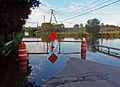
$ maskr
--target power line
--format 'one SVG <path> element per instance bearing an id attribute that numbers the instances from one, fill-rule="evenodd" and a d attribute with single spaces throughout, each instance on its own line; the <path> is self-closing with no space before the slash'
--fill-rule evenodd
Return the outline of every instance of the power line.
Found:
<path id="1" fill-rule="evenodd" d="M 120 1 L 120 0 L 118 0 L 110 3 L 97 8 L 89 11 L 87 12 L 85 12 L 81 14 L 77 15 L 67 19 L 60 21 L 61 22 L 68 20 L 70 20 L 83 15 L 87 14 L 92 12 L 106 7 L 116 3 Z"/>
<path id="2" fill-rule="evenodd" d="M 91 7 L 84 10 L 80 12 L 76 13 L 77 14 L 78 14 L 85 11 L 93 9 L 102 5 L 111 1 L 113 0 L 108 0 L 104 2 L 99 4 L 96 6 Z"/>
<path id="3" fill-rule="evenodd" d="M 99 1 L 100 1 L 102 0 L 98 0 L 94 1 L 87 5 L 93 5 Z M 40 2 L 41 5 L 49 9 L 49 10 L 51 9 L 44 4 L 45 3 Z M 81 8 L 80 9 L 84 9 L 86 6 L 84 6 Z M 79 10 L 78 8 L 78 10 L 74 11 L 75 12 Z"/>
<path id="4" fill-rule="evenodd" d="M 45 7 L 50 10 L 50 8 L 45 4 L 41 2 L 41 5 Z"/>
<path id="5" fill-rule="evenodd" d="M 84 13 L 86 11 L 93 9 L 102 5 L 111 1 L 113 0 L 108 0 L 104 2 L 99 4 L 96 6 L 91 7 L 81 11 L 76 13 L 75 16 L 77 14 Z M 75 15 L 72 15 L 68 17 L 74 16 Z M 67 18 L 63 20 L 69 19 Z"/>
<path id="6" fill-rule="evenodd" d="M 99 1 L 100 1 L 102 0 L 97 0 L 89 4 L 88 4 L 87 8 L 89 5 L 93 5 Z M 85 6 L 84 6 L 72 12 L 75 12 L 81 9 L 83 9 L 87 7 Z"/>
<path id="7" fill-rule="evenodd" d="M 92 2 L 93 2 L 87 5 L 93 5 L 99 1 L 101 1 L 101 0 L 97 0 Z M 49 7 L 47 7 L 44 3 L 40 2 L 41 5 L 43 5 L 45 7 L 51 10 Z M 82 9 L 87 6 L 83 6 L 82 8 L 79 9 Z M 85 10 L 91 9 L 89 8 Z M 76 12 L 74 11 L 74 12 Z M 77 10 L 78 11 L 78 10 Z M 78 14 L 78 13 L 77 13 Z M 54 15 L 53 15 L 54 16 Z M 71 15 L 72 16 L 72 15 Z M 54 17 L 55 18 L 55 17 Z"/>
<path id="8" fill-rule="evenodd" d="M 89 5 L 91 5 L 96 3 L 101 0 L 97 0 L 93 2 Z"/>

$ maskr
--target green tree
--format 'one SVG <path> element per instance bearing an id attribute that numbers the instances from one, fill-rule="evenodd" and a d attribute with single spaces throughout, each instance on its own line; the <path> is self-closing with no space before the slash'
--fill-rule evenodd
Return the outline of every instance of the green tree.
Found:
<path id="1" fill-rule="evenodd" d="M 45 32 L 49 33 L 56 30 L 54 25 L 50 23 L 42 23 L 41 30 L 41 31 L 45 33 Z"/>
<path id="2" fill-rule="evenodd" d="M 104 23 L 103 24 L 102 22 L 101 27 L 104 27 Z"/>
<path id="3" fill-rule="evenodd" d="M 34 8 L 39 6 L 39 0 L 0 0 L 0 33 L 3 37 L 4 35 L 4 41 L 6 41 L 9 34 L 11 34 L 11 35 L 15 33 L 16 35 L 16 33 L 21 31 L 22 27 L 26 22 L 26 19 L 28 19 L 28 15 L 31 14 L 31 9 L 29 8 Z"/>
<path id="4" fill-rule="evenodd" d="M 79 28 L 79 26 L 80 25 L 76 24 L 75 23 L 74 28 Z"/>
<path id="5" fill-rule="evenodd" d="M 80 28 L 83 28 L 83 24 L 81 22 L 80 24 Z"/>
<path id="6" fill-rule="evenodd" d="M 85 25 L 86 30 L 85 31 L 93 35 L 97 35 L 100 31 L 100 21 L 97 19 L 96 18 L 88 20 L 86 26 Z"/>
<path id="7" fill-rule="evenodd" d="M 63 25 L 65 24 L 56 24 L 55 27 L 57 32 L 63 31 L 65 26 Z"/>

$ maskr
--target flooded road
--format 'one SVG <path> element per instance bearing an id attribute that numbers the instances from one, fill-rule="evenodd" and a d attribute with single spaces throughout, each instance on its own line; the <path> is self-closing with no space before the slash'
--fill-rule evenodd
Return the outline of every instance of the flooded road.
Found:
<path id="1" fill-rule="evenodd" d="M 49 56 L 53 53 L 45 54 L 30 54 L 29 57 L 29 65 L 32 66 L 32 72 L 28 75 L 27 79 L 31 82 L 35 82 L 35 84 L 42 84 L 42 79 L 47 79 L 53 76 L 58 73 L 63 70 L 65 66 L 70 57 L 72 57 L 81 58 L 80 54 L 69 54 L 69 53 L 80 52 L 81 48 L 81 43 L 79 42 L 60 42 L 60 46 L 59 48 L 59 44 L 56 40 L 54 43 L 54 48 L 55 46 L 54 52 L 58 57 L 57 61 L 53 64 L 48 60 Z M 105 64 L 107 64 L 115 66 L 120 66 L 120 59 L 115 58 L 98 52 L 93 52 L 92 49 L 93 44 L 89 44 L 88 42 L 87 49 L 87 60 L 93 61 Z M 36 43 L 32 42 L 30 43 L 25 43 L 27 44 L 27 48 L 29 52 L 34 53 L 46 53 L 47 51 L 47 43 L 38 42 Z M 105 45 L 116 47 L 120 47 L 120 43 L 119 39 L 115 39 L 111 41 L 112 40 L 107 40 L 103 39 L 103 40 L 100 39 L 95 42 L 100 45 L 104 45 L 107 46 Z M 77 41 L 73 38 L 64 38 L 64 41 L 69 41 L 67 40 L 75 41 Z M 48 49 L 50 53 L 50 48 L 51 44 L 50 42 L 48 45 Z M 35 38 L 31 38 L 31 40 L 38 40 Z M 29 38 L 24 38 L 23 41 L 28 39 Z M 80 39 L 76 40 L 78 41 L 82 40 Z M 64 54 L 64 53 L 68 53 L 68 54 Z M 58 53 L 60 52 L 61 54 Z M 29 39 L 30 41 L 30 38 Z"/>
<path id="2" fill-rule="evenodd" d="M 40 42 L 36 42 L 24 43 L 26 44 L 28 53 L 47 53 L 47 50 L 48 50 L 49 54 L 29 54 L 28 59 L 29 59 L 28 64 L 25 65 L 27 71 L 26 74 L 22 74 L 20 73 L 18 64 L 19 62 L 16 63 L 12 66 L 11 66 L 8 65 L 11 65 L 10 62 L 6 66 L 5 65 L 6 70 L 2 68 L 3 65 L 4 67 L 4 64 L 1 64 L 1 71 L 2 70 L 0 75 L 1 79 L 1 83 L 0 84 L 4 84 L 4 85 L 0 86 L 1 87 L 8 87 L 8 85 L 5 85 L 6 84 L 11 84 L 11 87 L 41 87 L 42 85 L 43 79 L 48 79 L 58 73 L 62 71 L 66 65 L 66 64 L 70 57 L 81 58 L 81 55 L 79 54 L 74 54 L 75 51 L 76 52 L 80 52 L 81 50 L 81 43 L 79 42 L 60 42 L 60 46 L 57 40 L 56 42 L 55 40 L 54 45 L 54 52 L 58 57 L 57 61 L 53 64 L 48 60 L 49 56 L 53 53 L 49 50 L 51 50 L 51 43 Z M 99 45 L 109 46 L 119 48 L 120 46 L 120 39 L 107 39 L 109 40 L 103 39 L 99 39 L 95 41 L 95 42 L 88 39 L 87 40 L 87 55 L 86 60 L 88 60 L 105 64 L 116 66 L 120 66 L 120 59 L 109 56 L 92 50 L 92 46 L 96 44 Z M 23 41 L 26 40 L 41 40 L 41 38 L 24 38 Z M 67 41 L 68 40 L 76 41 L 76 39 L 72 38 L 64 38 L 63 40 Z M 81 41 L 81 39 L 77 39 L 77 41 Z M 10 66 L 9 67 L 8 70 L 6 67 Z M 2 79 L 5 77 L 6 77 L 6 79 Z M 47 49 L 47 45 L 48 45 L 48 49 Z M 67 54 L 63 54 L 65 53 L 69 53 Z M 73 54 L 69 54 L 70 53 L 74 53 Z M 6 72 L 6 74 L 3 73 Z M 10 78 L 14 77 L 13 78 L 13 79 Z"/>

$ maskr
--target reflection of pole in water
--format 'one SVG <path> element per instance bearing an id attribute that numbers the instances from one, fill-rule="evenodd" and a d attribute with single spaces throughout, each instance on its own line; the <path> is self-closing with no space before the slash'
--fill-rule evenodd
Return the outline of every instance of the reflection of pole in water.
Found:
<path id="1" fill-rule="evenodd" d="M 52 43 L 50 49 L 50 50 L 52 53 L 54 49 L 53 42 Z"/>
<path id="2" fill-rule="evenodd" d="M 38 25 L 38 21 L 37 23 L 37 36 L 36 34 L 37 38 L 37 46 L 38 44 L 38 30 L 39 32 Z"/>
<path id="3" fill-rule="evenodd" d="M 45 42 L 43 42 L 44 52 L 45 50 Z"/>
<path id="4" fill-rule="evenodd" d="M 59 43 L 58 41 L 57 44 L 55 48 L 55 52 L 57 52 Z"/>
<path id="5" fill-rule="evenodd" d="M 103 38 L 101 38 L 101 45 L 103 45 Z"/>
<path id="6" fill-rule="evenodd" d="M 49 46 L 47 41 L 46 44 L 47 42 L 47 54 L 48 52 Z"/>
<path id="7" fill-rule="evenodd" d="M 48 52 L 48 42 L 46 42 L 47 46 L 47 54 Z"/>
<path id="8" fill-rule="evenodd" d="M 59 55 L 60 53 L 60 40 L 59 42 Z"/>

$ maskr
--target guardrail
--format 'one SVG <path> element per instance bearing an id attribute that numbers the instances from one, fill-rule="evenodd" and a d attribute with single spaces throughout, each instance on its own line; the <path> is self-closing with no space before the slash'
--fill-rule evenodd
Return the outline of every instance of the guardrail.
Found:
<path id="1" fill-rule="evenodd" d="M 75 40 L 77 41 L 69 40 L 65 40 L 67 41 L 62 40 L 58 40 L 59 44 L 58 42 L 59 46 L 59 52 L 57 53 L 62 54 L 80 54 L 80 52 L 71 52 L 65 53 L 61 53 L 60 48 L 61 50 L 60 46 L 61 48 L 60 43 L 61 42 L 74 42 L 81 43 L 83 41 L 79 41 Z M 32 43 L 37 42 L 49 42 L 51 41 L 47 41 L 37 40 L 33 40 L 29 41 L 28 39 L 28 41 L 26 40 L 21 41 L 24 42 L 29 43 L 34 42 Z M 47 52 L 45 53 L 27 53 L 30 54 L 49 54 L 48 50 L 49 48 L 47 43 Z"/>
<path id="2" fill-rule="evenodd" d="M 34 40 L 32 41 L 21 41 L 24 42 L 48 42 L 50 41 L 46 41 L 36 40 L 37 41 Z"/>
<path id="3" fill-rule="evenodd" d="M 94 47 L 96 50 L 105 54 L 107 54 L 114 57 L 120 58 L 120 48 L 116 48 L 112 47 L 99 45 L 95 45 Z M 118 53 L 118 51 L 119 51 L 119 52 Z"/>

